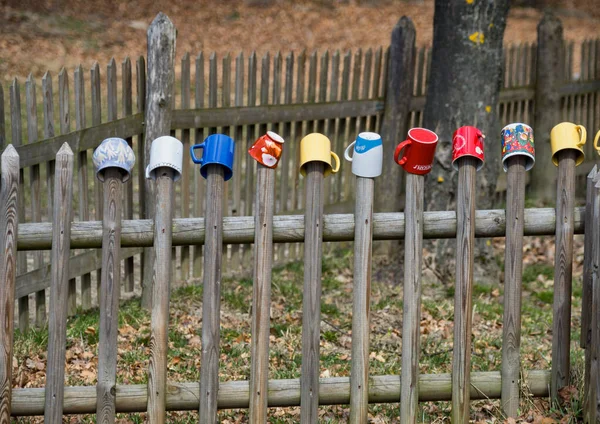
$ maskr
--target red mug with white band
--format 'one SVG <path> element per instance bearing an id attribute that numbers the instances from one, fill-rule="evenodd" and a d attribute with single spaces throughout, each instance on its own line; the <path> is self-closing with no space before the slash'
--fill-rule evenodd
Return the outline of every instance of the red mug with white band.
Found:
<path id="1" fill-rule="evenodd" d="M 452 165 L 454 169 L 458 169 L 457 161 L 460 157 L 469 156 L 474 157 L 478 159 L 477 170 L 479 170 L 483 167 L 484 161 L 484 142 L 485 137 L 481 131 L 475 127 L 471 126 L 464 126 L 459 128 L 454 132 L 453 139 L 453 146 Z"/>
<path id="2" fill-rule="evenodd" d="M 394 159 L 396 163 L 404 168 L 409 173 L 420 175 L 424 175 L 430 172 L 432 167 L 436 147 L 438 140 L 438 136 L 434 132 L 424 128 L 413 128 L 408 131 L 408 139 L 402 142 L 395 148 Z M 400 158 L 399 156 L 403 149 L 405 154 Z"/>

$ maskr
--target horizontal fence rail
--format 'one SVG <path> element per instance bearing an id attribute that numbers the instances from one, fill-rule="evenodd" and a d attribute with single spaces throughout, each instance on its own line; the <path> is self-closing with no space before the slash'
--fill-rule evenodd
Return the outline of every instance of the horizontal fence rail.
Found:
<path id="1" fill-rule="evenodd" d="M 456 214 L 450 211 L 424 212 L 424 238 L 437 239 L 456 237 Z M 373 215 L 373 240 L 398 240 L 403 238 L 405 233 L 405 220 L 404 213 L 378 213 Z M 304 242 L 304 215 L 287 215 L 273 217 L 273 242 L 277 243 Z M 204 218 L 180 218 L 173 220 L 173 245 L 195 245 L 205 243 Z M 153 245 L 153 222 L 149 220 L 126 220 L 122 223 L 121 246 L 126 247 L 148 247 Z M 255 223 L 253 217 L 229 217 L 223 219 L 223 242 L 230 244 L 249 244 L 254 242 Z M 551 208 L 525 209 L 524 235 L 531 236 L 554 235 L 556 219 L 555 209 Z M 477 210 L 475 218 L 475 236 L 480 238 L 503 237 L 506 230 L 505 210 Z M 354 215 L 350 214 L 323 215 L 323 241 L 352 241 L 354 237 Z M 52 228 L 49 223 L 19 225 L 18 250 L 42 250 L 51 248 L 51 238 L 43 232 Z M 102 223 L 95 222 L 73 222 L 71 232 L 71 248 L 102 248 Z M 574 209 L 574 230 L 576 234 L 584 234 L 585 208 L 579 207 Z"/>
<path id="2" fill-rule="evenodd" d="M 197 410 L 199 403 L 199 387 L 197 383 L 186 383 L 168 382 L 166 408 L 170 411 L 184 411 Z M 300 405 L 300 379 L 288 379 L 284 380 L 268 380 L 268 407 L 291 407 Z M 78 387 L 65 387 L 64 406 L 64 414 L 87 414 L 96 412 L 96 386 L 80 386 Z M 447 373 L 421 375 L 419 379 L 419 401 L 440 401 L 449 400 L 451 395 L 451 375 Z M 13 389 L 12 411 L 14 416 L 43 415 L 44 388 L 39 388 Z M 369 403 L 397 403 L 400 396 L 400 376 L 394 375 L 370 376 L 369 393 Z M 147 385 L 116 385 L 116 412 L 145 412 L 147 408 Z M 249 408 L 249 381 L 229 381 L 220 383 L 217 403 L 219 409 Z M 320 378 L 319 397 L 319 405 L 333 405 L 348 404 L 350 399 L 350 382 L 348 377 Z M 500 372 L 475 372 L 471 374 L 471 399 L 499 399 L 501 392 L 501 381 Z M 525 371 L 525 383 L 531 396 L 544 397 L 549 393 L 550 372 L 542 370 Z"/>

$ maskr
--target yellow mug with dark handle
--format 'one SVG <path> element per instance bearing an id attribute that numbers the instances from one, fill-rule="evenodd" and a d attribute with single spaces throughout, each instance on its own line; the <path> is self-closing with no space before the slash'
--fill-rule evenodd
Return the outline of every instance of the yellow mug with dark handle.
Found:
<path id="1" fill-rule="evenodd" d="M 550 138 L 551 138 L 552 160 L 554 164 L 558 166 L 557 152 L 567 149 L 573 149 L 577 151 L 576 165 L 580 164 L 584 161 L 585 155 L 582 147 L 586 144 L 587 135 L 585 127 L 568 122 L 563 122 L 553 127 L 551 131 Z"/>
<path id="2" fill-rule="evenodd" d="M 317 161 L 324 162 L 327 166 L 325 167 L 324 176 L 328 176 L 329 174 L 338 172 L 340 165 L 339 157 L 335 153 L 331 151 L 331 143 L 328 137 L 319 133 L 312 133 L 305 136 L 300 143 L 300 171 L 301 175 L 306 176 L 306 165 L 308 162 Z M 335 162 L 335 166 L 332 165 L 332 157 Z"/>

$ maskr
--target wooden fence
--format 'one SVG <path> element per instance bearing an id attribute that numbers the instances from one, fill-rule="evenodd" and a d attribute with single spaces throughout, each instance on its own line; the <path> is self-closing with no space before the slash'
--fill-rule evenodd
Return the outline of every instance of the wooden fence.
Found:
<path id="1" fill-rule="evenodd" d="M 21 197 L 19 155 L 11 144 L 1 156 L 0 215 L 0 315 L 4 319 L 0 332 L 0 423 L 8 423 L 11 416 L 44 415 L 46 422 L 59 422 L 64 414 L 97 414 L 98 422 L 114 422 L 115 413 L 148 411 L 148 422 L 164 422 L 166 410 L 199 410 L 201 423 L 215 422 L 218 409 L 250 407 L 251 422 L 266 422 L 267 407 L 301 405 L 301 422 L 316 423 L 318 405 L 350 404 L 352 423 L 366 423 L 367 403 L 401 402 L 402 422 L 417 422 L 417 401 L 453 400 L 454 422 L 469 422 L 469 399 L 500 399 L 508 416 L 516 416 L 520 395 L 558 398 L 558 390 L 569 382 L 570 325 L 558 332 L 557 327 L 570 322 L 570 297 L 573 234 L 586 234 L 582 336 L 581 346 L 586 349 L 586 421 L 597 422 L 597 341 L 600 336 L 600 296 L 598 290 L 600 252 L 594 223 L 600 213 L 600 185 L 595 167 L 588 177 L 588 201 L 585 208 L 574 208 L 575 159 L 569 151 L 559 159 L 560 176 L 556 187 L 560 208 L 524 209 L 524 162 L 509 163 L 507 210 L 475 210 L 472 194 L 476 168 L 470 161 L 460 165 L 458 211 L 423 212 L 423 176 L 410 175 L 407 179 L 407 207 L 405 212 L 373 213 L 373 179 L 357 178 L 357 214 L 323 214 L 324 165 L 313 161 L 305 178 L 305 214 L 275 214 L 275 170 L 255 166 L 256 216 L 223 218 L 223 171 L 217 164 L 208 169 L 206 218 L 173 218 L 174 175 L 165 171 L 155 184 L 157 204 L 153 220 L 131 219 L 120 221 L 121 185 L 118 175 L 107 172 L 102 194 L 105 215 L 102 222 L 86 220 L 71 222 L 76 155 L 65 142 L 54 158 L 53 223 L 20 223 L 18 211 Z M 511 315 L 503 336 L 502 371 L 469 373 L 471 308 L 455 308 L 454 321 L 464 331 L 454 337 L 465 338 L 464 343 L 454 342 L 454 362 L 467 373 L 418 375 L 421 245 L 423 238 L 460 238 L 464 270 L 473 263 L 474 237 L 502 237 L 507 235 L 505 287 L 514 294 L 520 293 L 523 235 L 557 235 L 552 370 L 530 370 L 520 362 L 520 309 L 506 292 L 504 313 Z M 416 249 L 406 249 L 405 258 L 416 266 L 405 266 L 405 278 L 415 290 L 404 290 L 404 312 L 402 378 L 393 375 L 371 376 L 368 371 L 369 323 L 371 240 L 395 240 L 404 239 Z M 205 246 L 201 382 L 168 383 L 166 363 L 169 297 L 172 246 L 189 247 Z M 323 241 L 355 242 L 355 309 L 366 314 L 353 322 L 352 369 L 350 377 L 319 378 L 320 296 L 320 261 Z M 30 250 L 51 252 L 49 271 L 50 288 L 48 356 L 45 388 L 12 388 L 13 314 L 18 295 L 17 254 Z M 268 380 L 268 360 L 271 257 L 274 244 L 303 243 L 305 259 L 302 374 L 300 379 Z M 116 385 L 116 327 L 121 259 L 135 248 L 152 247 L 155 254 L 148 385 Z M 240 245 L 255 243 L 252 343 L 252 380 L 218 382 L 220 309 L 218 303 L 224 244 Z M 71 249 L 100 249 L 103 267 L 100 312 L 98 386 L 64 387 L 64 375 L 69 284 L 72 276 Z M 473 294 L 467 280 L 473 275 L 457 270 L 456 302 L 468 305 Z"/>
<path id="2" fill-rule="evenodd" d="M 397 45 L 386 48 L 346 51 L 268 53 L 259 59 L 255 53 L 219 56 L 214 54 L 183 55 L 174 78 L 170 130 L 188 146 L 217 131 L 231 135 L 237 142 L 234 178 L 225 184 L 223 202 L 225 218 L 253 215 L 252 192 L 256 175 L 245 151 L 258 135 L 268 129 L 279 132 L 287 141 L 276 182 L 275 213 L 292 214 L 304 208 L 304 181 L 298 177 L 298 142 L 302 135 L 314 130 L 330 136 L 333 150 L 339 153 L 351 137 L 361 130 L 381 131 L 388 146 L 395 146 L 408 127 L 421 125 L 431 54 L 430 47 L 413 48 L 414 27 L 398 25 L 391 37 Z M 74 187 L 73 216 L 76 221 L 102 220 L 102 191 L 88 165 L 89 152 L 108 136 L 122 136 L 133 146 L 138 156 L 138 176 L 125 186 L 123 215 L 126 219 L 151 217 L 145 205 L 151 204 L 144 179 L 144 153 L 148 146 L 144 141 L 147 86 L 145 58 L 141 57 L 133 62 L 127 57 L 119 66 L 113 58 L 104 70 L 97 64 L 87 71 L 81 65 L 71 74 L 64 68 L 56 78 L 47 72 L 39 84 L 31 74 L 23 86 L 15 78 L 6 91 L 0 86 L 0 150 L 10 141 L 20 154 L 22 196 L 19 207 L 20 222 L 50 222 L 55 153 L 66 141 L 75 153 L 77 179 Z M 535 93 L 558 91 L 560 102 L 560 119 L 576 121 L 591 130 L 600 126 L 600 40 L 589 40 L 579 45 L 564 43 L 564 82 L 552 88 L 536 85 L 537 44 L 509 46 L 505 51 L 504 83 L 498 112 L 501 123 L 545 121 L 544 110 L 535 110 Z M 31 319 L 39 326 L 47 321 L 46 290 L 49 285 L 49 258 L 46 252 L 19 253 L 17 285 L 19 328 L 25 332 Z M 86 310 L 95 303 L 101 263 L 99 251 L 78 249 L 70 260 L 69 314 L 73 314 L 78 306 Z M 186 156 L 183 169 L 183 184 L 176 189 L 174 214 L 178 218 L 204 216 L 205 185 Z M 355 189 L 349 166 L 324 182 L 325 212 L 347 212 L 352 210 Z M 177 247 L 172 258 L 178 281 L 202 276 L 201 246 Z M 124 292 L 133 292 L 137 281 L 149 281 L 150 276 L 144 277 L 139 248 L 125 250 Z M 249 245 L 229 245 L 225 248 L 226 268 L 230 273 L 239 272 L 252 262 Z M 275 247 L 275 259 L 277 263 L 302 257 L 302 249 L 295 243 Z M 377 196 L 376 211 L 393 211 L 399 208 L 383 196 Z M 385 178 L 400 178 L 400 172 L 385 164 Z M 591 168 L 588 161 L 578 174 L 582 181 Z M 499 199 L 507 184 L 501 177 L 498 185 Z M 593 148 L 589 142 L 586 146 L 587 159 L 593 158 Z M 406 122 L 399 122 L 396 116 L 407 116 Z M 390 86 L 396 95 L 387 96 Z M 410 61 L 401 55 L 415 55 Z"/>

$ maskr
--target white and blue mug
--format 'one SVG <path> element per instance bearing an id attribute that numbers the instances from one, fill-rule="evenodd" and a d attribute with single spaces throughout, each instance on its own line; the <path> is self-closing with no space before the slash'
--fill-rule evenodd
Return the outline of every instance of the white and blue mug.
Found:
<path id="1" fill-rule="evenodd" d="M 383 149 L 381 136 L 373 132 L 362 132 L 357 136 L 356 140 L 347 147 L 344 154 L 345 159 L 352 162 L 352 173 L 357 176 L 371 178 L 381 175 L 382 171 Z M 350 157 L 350 152 L 353 147 L 353 155 Z"/>

